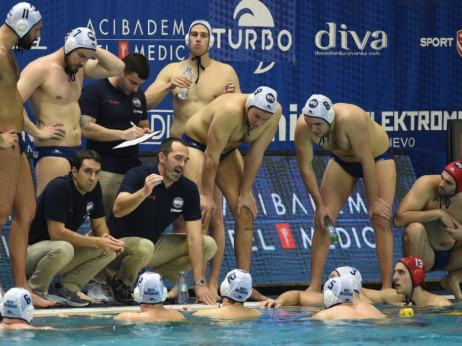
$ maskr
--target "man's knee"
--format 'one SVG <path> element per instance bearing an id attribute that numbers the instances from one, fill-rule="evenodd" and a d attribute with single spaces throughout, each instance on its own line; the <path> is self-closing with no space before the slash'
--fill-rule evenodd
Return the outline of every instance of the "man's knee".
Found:
<path id="1" fill-rule="evenodd" d="M 233 213 L 236 224 L 236 229 L 240 228 L 253 228 L 254 219 L 253 215 L 249 209 L 245 207 L 243 207 L 242 209 L 241 207 L 239 214 L 237 213 L 237 209 L 234 211 L 233 209 Z"/>
<path id="2" fill-rule="evenodd" d="M 207 261 L 208 261 L 213 258 L 217 251 L 217 245 L 215 241 L 212 237 L 204 235 L 203 238 L 204 256 L 204 260 Z"/>
<path id="3" fill-rule="evenodd" d="M 421 241 L 426 238 L 426 235 L 425 228 L 422 224 L 418 223 L 410 223 L 405 229 L 402 236 L 403 244 L 412 242 L 413 243 Z"/>
<path id="4" fill-rule="evenodd" d="M 372 218 L 372 220 L 375 231 L 379 231 L 384 232 L 388 231 L 390 232 L 392 231 L 391 226 L 391 220 L 389 220 L 380 216 L 376 215 L 375 214 Z"/>
<path id="5" fill-rule="evenodd" d="M 130 256 L 134 256 L 148 260 L 152 257 L 154 250 L 155 246 L 154 246 L 153 242 L 148 239 L 136 237 L 129 237 L 124 239 L 124 251 Z"/>
<path id="6" fill-rule="evenodd" d="M 53 241 L 53 247 L 46 255 L 50 260 L 58 262 L 64 266 L 72 260 L 74 256 L 74 246 L 70 243 L 66 241 L 62 240 Z"/>

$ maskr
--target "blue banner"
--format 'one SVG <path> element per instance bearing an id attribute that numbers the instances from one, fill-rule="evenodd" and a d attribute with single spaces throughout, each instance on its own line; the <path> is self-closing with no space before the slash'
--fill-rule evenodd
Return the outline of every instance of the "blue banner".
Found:
<path id="1" fill-rule="evenodd" d="M 307 98 L 314 93 L 322 93 L 330 97 L 333 102 L 344 102 L 356 104 L 368 112 L 389 134 L 391 147 L 408 152 L 417 175 L 439 173 L 446 163 L 446 132 L 448 119 L 462 119 L 462 102 L 458 90 L 462 89 L 460 77 L 462 58 L 462 5 L 457 1 L 436 1 L 430 0 L 396 1 L 364 0 L 354 1 L 234 0 L 226 2 L 215 0 L 191 2 L 180 0 L 146 2 L 141 0 L 96 2 L 88 0 L 54 3 L 39 0 L 34 3 L 44 17 L 42 37 L 33 50 L 25 52 L 17 57 L 21 68 L 34 59 L 54 51 L 62 46 L 65 35 L 77 26 L 87 26 L 94 29 L 99 45 L 122 57 L 131 52 L 141 52 L 147 56 L 151 65 L 151 76 L 142 87 L 146 89 L 165 65 L 189 57 L 183 38 L 192 21 L 199 18 L 208 19 L 211 23 L 217 44 L 210 51 L 211 57 L 231 64 L 238 74 L 243 92 L 252 92 L 258 84 L 271 86 L 277 90 L 283 111 L 280 127 L 269 150 L 294 150 L 293 134 L 296 120 Z M 158 143 L 168 135 L 173 113 L 171 99 L 168 95 L 163 102 L 149 114 L 152 126 L 162 133 L 150 142 L 141 146 L 141 150 L 156 150 Z M 5 15 L 16 1 L 9 0 L 0 3 L 0 11 Z M 32 139 L 24 134 L 29 150 L 33 149 Z"/>

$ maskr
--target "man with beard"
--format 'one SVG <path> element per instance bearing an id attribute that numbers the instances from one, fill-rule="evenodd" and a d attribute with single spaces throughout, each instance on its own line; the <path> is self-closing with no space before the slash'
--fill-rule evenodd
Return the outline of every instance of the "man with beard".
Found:
<path id="1" fill-rule="evenodd" d="M 204 263 L 215 255 L 217 246 L 213 238 L 201 234 L 201 214 L 198 188 L 192 181 L 183 176 L 183 170 L 189 159 L 188 146 L 180 139 L 171 137 L 162 142 L 158 151 L 158 163 L 156 167 L 141 166 L 130 169 L 126 174 L 121 184 L 108 224 L 112 234 L 125 243 L 125 252 L 107 266 L 117 272 L 111 283 L 115 301 L 124 304 L 134 304 L 130 288 L 142 268 L 154 268 L 157 273 L 173 282 L 178 279 L 180 271 L 188 271 L 192 269 L 196 299 L 206 304 L 216 304 L 216 299 L 205 283 Z M 180 216 L 183 216 L 186 224 L 186 234 L 162 234 L 167 227 Z"/>
<path id="2" fill-rule="evenodd" d="M 24 111 L 24 129 L 35 138 L 34 162 L 36 167 L 37 187 L 37 197 L 53 177 L 66 175 L 71 170 L 70 163 L 72 158 L 80 148 L 81 142 L 81 131 L 79 122 L 81 113 L 78 102 L 80 95 L 84 78 L 98 79 L 118 75 L 124 71 L 124 63 L 111 53 L 97 46 L 97 42 L 94 33 L 86 27 L 80 27 L 73 30 L 67 38 L 64 46 L 53 53 L 35 60 L 26 66 L 18 82 L 18 90 L 24 102 L 28 100 L 32 112 L 38 122 L 35 126 Z M 44 128 L 48 129 L 46 137 L 42 133 Z"/>
<path id="3" fill-rule="evenodd" d="M 87 140 L 87 148 L 97 151 L 102 159 L 102 170 L 99 176 L 103 197 L 106 219 L 110 216 L 114 202 L 124 175 L 131 168 L 140 166 L 141 162 L 138 157 L 139 145 L 134 145 L 124 148 L 112 149 L 117 145 L 126 140 L 131 140 L 152 132 L 149 126 L 146 109 L 146 101 L 144 93 L 139 87 L 149 78 L 149 62 L 143 54 L 133 53 L 123 58 L 125 69 L 120 75 L 98 80 L 83 88 L 79 103 L 82 114 L 80 120 L 82 134 Z M 102 274 L 89 283 L 88 297 L 106 302 L 114 302 L 110 292 L 105 284 L 104 275 Z"/>
<path id="4" fill-rule="evenodd" d="M 441 270 L 448 271 L 448 275 L 444 276 L 441 281 L 442 286 L 452 292 L 456 299 L 461 300 L 462 296 L 461 290 L 459 285 L 462 280 L 462 229 L 460 225 L 462 218 L 462 161 L 454 161 L 447 165 L 440 175 L 426 175 L 419 178 L 401 202 L 394 217 L 394 224 L 398 227 L 406 227 L 403 234 L 403 252 L 405 256 L 420 256 L 426 264 L 428 271 L 435 270 Z"/>
<path id="5" fill-rule="evenodd" d="M 29 288 L 27 284 L 25 267 L 29 227 L 35 212 L 35 203 L 33 183 L 29 164 L 26 156 L 23 151 L 24 147 L 20 134 L 23 128 L 23 103 L 17 88 L 20 71 L 12 50 L 15 45 L 17 50 L 30 49 L 34 40 L 39 37 L 42 26 L 42 18 L 38 10 L 28 3 L 23 2 L 16 5 L 9 11 L 4 25 L 0 26 L 0 159 L 1 163 L 0 168 L 0 230 L 5 225 L 9 215 L 14 213 L 9 235 L 9 246 L 15 286 Z M 45 307 L 53 304 L 33 294 L 34 306 Z"/>
<path id="6" fill-rule="evenodd" d="M 241 93 L 238 76 L 232 66 L 210 58 L 209 50 L 214 46 L 214 39 L 211 26 L 206 20 L 195 20 L 191 24 L 185 38 L 185 43 L 189 50 L 189 58 L 179 62 L 170 63 L 160 71 L 155 81 L 146 91 L 146 97 L 148 109 L 153 109 L 170 93 L 172 97 L 174 115 L 170 131 L 170 136 L 181 138 L 184 132 L 184 126 L 188 119 L 195 113 L 221 95 L 229 93 Z M 215 189 L 215 201 L 217 208 L 211 220 L 210 234 L 214 237 L 218 247 L 217 253 L 210 263 L 210 275 L 209 286 L 218 299 L 219 275 L 225 248 L 225 237 L 222 207 L 223 195 L 219 189 Z M 189 95 L 186 100 L 180 99 L 178 95 L 180 88 L 189 88 Z M 186 78 L 183 73 L 187 67 L 191 67 L 195 75 L 192 81 Z M 182 222 L 176 222 L 174 232 L 184 232 Z M 177 294 L 175 289 L 168 293 L 172 296 Z M 204 228 L 203 232 L 208 231 Z"/>
<path id="7" fill-rule="evenodd" d="M 112 148 L 126 140 L 135 139 L 152 132 L 149 126 L 146 109 L 146 101 L 143 90 L 138 88 L 149 78 L 149 62 L 143 54 L 133 53 L 123 58 L 125 69 L 120 75 L 98 80 L 84 87 L 79 103 L 82 114 L 80 120 L 83 135 L 87 140 L 87 148 L 97 151 L 102 159 L 102 170 L 99 177 L 102 189 L 106 218 L 111 214 L 112 207 L 124 175 L 130 168 L 140 166 L 141 162 L 138 157 L 139 149 L 138 145 L 117 149 Z"/>

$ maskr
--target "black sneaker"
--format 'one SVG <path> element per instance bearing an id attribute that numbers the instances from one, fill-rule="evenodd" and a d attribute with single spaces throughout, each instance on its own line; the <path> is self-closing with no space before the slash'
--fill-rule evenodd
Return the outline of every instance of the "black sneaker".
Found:
<path id="1" fill-rule="evenodd" d="M 90 303 L 89 301 L 81 299 L 76 293 L 69 290 L 62 286 L 58 288 L 56 284 L 55 284 L 50 287 L 48 294 L 45 297 L 45 299 L 59 303 L 69 306 L 76 307 L 84 307 L 89 305 Z"/>
<path id="2" fill-rule="evenodd" d="M 124 285 L 123 281 L 119 280 L 114 277 L 111 282 L 111 287 L 113 292 L 114 298 L 116 303 L 126 305 L 133 305 L 134 301 L 130 286 Z"/>

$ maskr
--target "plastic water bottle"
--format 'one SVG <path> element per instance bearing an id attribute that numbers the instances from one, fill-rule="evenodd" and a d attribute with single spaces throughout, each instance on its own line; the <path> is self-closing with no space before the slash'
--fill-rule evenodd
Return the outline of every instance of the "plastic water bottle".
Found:
<path id="1" fill-rule="evenodd" d="M 189 88 L 180 88 L 178 95 L 179 98 L 183 100 L 185 100 L 188 98 L 189 94 Z M 183 74 L 188 80 L 192 81 L 192 68 L 188 66 Z"/>
<path id="2" fill-rule="evenodd" d="M 331 244 L 334 244 L 338 242 L 339 236 L 337 231 L 334 226 L 334 225 L 328 216 L 327 215 L 324 219 L 324 225 L 328 235 L 329 240 Z"/>
<path id="3" fill-rule="evenodd" d="M 178 294 L 177 303 L 180 304 L 184 305 L 188 303 L 188 289 L 186 281 L 186 279 L 184 271 L 180 271 L 180 276 L 178 282 Z"/>

